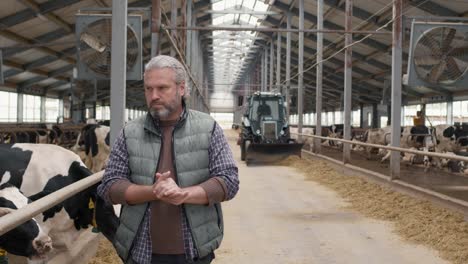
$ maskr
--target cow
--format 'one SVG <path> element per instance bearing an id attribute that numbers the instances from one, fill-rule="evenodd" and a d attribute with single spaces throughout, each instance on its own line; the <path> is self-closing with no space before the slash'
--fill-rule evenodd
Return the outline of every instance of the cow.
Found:
<path id="1" fill-rule="evenodd" d="M 304 143 L 304 147 L 310 151 L 312 151 L 313 150 L 314 138 L 306 136 L 302 136 L 302 142 L 300 143 Z M 297 142 L 298 138 L 298 134 L 297 136 L 298 130 L 298 128 L 296 127 L 290 127 L 291 138 L 296 140 Z M 315 129 L 306 127 L 307 128 L 302 128 L 302 134 L 307 135 L 314 135 L 315 133 Z"/>
<path id="2" fill-rule="evenodd" d="M 0 145 L 0 167 L 1 183 L 7 182 L 17 187 L 28 197 L 33 201 L 39 199 L 75 182 L 89 176 L 93 173 L 86 168 L 78 156 L 74 153 L 57 145 L 45 144 L 21 144 L 7 145 Z M 54 242 L 55 251 L 47 256 L 51 258 L 60 253 L 68 254 L 77 247 L 75 241 L 79 237 L 86 236 L 97 236 L 91 232 L 92 223 L 96 222 L 97 226 L 105 237 L 112 241 L 118 224 L 118 219 L 112 206 L 106 204 L 96 193 L 97 185 L 96 184 L 45 211 L 36 219 L 44 232 L 50 236 Z"/>
<path id="3" fill-rule="evenodd" d="M 434 131 L 435 138 L 436 140 L 435 151 L 441 153 L 449 152 L 456 153 L 460 152 L 460 151 L 468 146 L 468 131 L 461 126 L 449 125 L 436 125 Z M 433 161 L 438 168 L 442 168 L 444 164 L 440 158 L 434 157 Z"/>
<path id="4" fill-rule="evenodd" d="M 33 263 L 37 261 L 42 261 L 45 257 L 52 249 L 52 240 L 42 229 L 34 217 L 0 236 L 0 247 L 9 253 L 29 258 L 28 259 L 28 263 Z M 8 183 L 0 184 L 0 218 L 25 206 L 32 201 L 24 196 L 16 186 Z"/>
<path id="5" fill-rule="evenodd" d="M 85 163 L 88 168 L 93 172 L 98 172 L 104 169 L 108 159 L 110 152 L 110 129 L 108 126 L 104 126 L 96 124 L 89 124 L 82 128 L 82 129 L 75 144 L 71 149 L 80 156 Z"/>

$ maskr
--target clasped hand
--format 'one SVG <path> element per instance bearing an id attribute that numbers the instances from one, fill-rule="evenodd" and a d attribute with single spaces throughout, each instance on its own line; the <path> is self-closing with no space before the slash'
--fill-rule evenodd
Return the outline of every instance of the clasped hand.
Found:
<path id="1" fill-rule="evenodd" d="M 156 173 L 156 181 L 153 186 L 153 193 L 157 199 L 161 200 L 168 203 L 175 205 L 179 205 L 184 203 L 188 196 L 189 192 L 179 187 L 175 181 L 170 177 L 171 173 L 172 172 L 168 171 L 163 173 Z"/>

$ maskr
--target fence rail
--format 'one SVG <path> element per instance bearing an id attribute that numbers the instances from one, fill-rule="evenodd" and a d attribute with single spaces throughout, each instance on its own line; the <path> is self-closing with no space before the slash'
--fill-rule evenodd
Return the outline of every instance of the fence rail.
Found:
<path id="1" fill-rule="evenodd" d="M 50 208 L 60 203 L 78 193 L 88 188 L 101 181 L 104 171 L 100 171 L 81 180 L 67 186 L 44 197 L 31 203 L 26 206 L 4 216 L 0 217 L 0 236 L 11 230 Z"/>
<path id="2" fill-rule="evenodd" d="M 359 145 L 369 147 L 378 148 L 401 152 L 410 153 L 418 155 L 435 157 L 447 159 L 457 160 L 461 161 L 468 162 L 468 157 L 461 156 L 457 155 L 452 155 L 440 153 L 423 151 L 409 149 L 397 147 L 366 143 L 364 142 L 354 141 L 336 138 L 327 137 L 312 135 L 293 133 L 291 131 L 291 134 L 320 139 L 335 141 L 341 142 L 346 144 Z"/>

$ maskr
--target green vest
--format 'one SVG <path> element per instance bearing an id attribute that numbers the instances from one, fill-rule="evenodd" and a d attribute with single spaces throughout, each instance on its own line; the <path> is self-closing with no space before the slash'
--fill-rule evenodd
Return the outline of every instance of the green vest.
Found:
<path id="1" fill-rule="evenodd" d="M 180 122 L 175 126 L 173 137 L 174 164 L 179 186 L 186 187 L 200 184 L 210 178 L 208 149 L 210 144 L 212 130 L 215 122 L 209 115 L 191 110 L 186 110 Z M 152 185 L 159 160 L 161 145 L 161 132 L 151 117 L 148 115 L 129 122 L 124 129 L 126 144 L 129 156 L 130 179 L 133 183 L 141 185 Z M 203 205 L 184 204 L 183 209 L 187 217 L 194 244 L 200 258 L 209 254 L 219 247 L 223 236 L 223 218 L 220 204 L 215 204 L 211 206 Z M 148 207 L 149 203 L 122 206 L 119 226 L 116 234 L 115 245 L 118 254 L 124 260 L 129 260 L 132 246 Z"/>

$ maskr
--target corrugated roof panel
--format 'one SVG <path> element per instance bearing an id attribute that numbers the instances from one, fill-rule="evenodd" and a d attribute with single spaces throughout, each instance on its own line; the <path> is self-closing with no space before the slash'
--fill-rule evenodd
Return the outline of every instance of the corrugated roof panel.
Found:
<path id="1" fill-rule="evenodd" d="M 13 32 L 28 39 L 33 39 L 36 37 L 55 30 L 59 28 L 59 26 L 53 22 L 47 19 L 43 16 L 32 19 L 22 23 L 20 23 L 8 29 Z"/>
<path id="2" fill-rule="evenodd" d="M 11 59 L 17 62 L 22 63 L 26 63 L 43 57 L 50 54 L 48 54 L 36 49 L 30 49 L 24 52 L 18 53 L 11 57 Z"/>
<path id="3" fill-rule="evenodd" d="M 7 79 L 8 81 L 16 83 L 20 83 L 27 80 L 31 78 L 37 77 L 39 75 L 32 73 L 28 72 L 24 72 L 17 75 L 13 76 L 12 77 Z"/>
<path id="4" fill-rule="evenodd" d="M 10 15 L 13 15 L 25 9 L 23 4 L 16 0 L 2 0 L 0 6 L 1 6 L 0 11 L 0 18 L 3 18 Z"/>
<path id="5" fill-rule="evenodd" d="M 70 64 L 62 60 L 58 60 L 51 63 L 45 65 L 40 68 L 42 69 L 49 72 L 66 66 Z"/>

